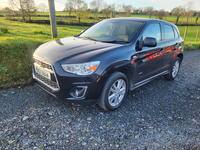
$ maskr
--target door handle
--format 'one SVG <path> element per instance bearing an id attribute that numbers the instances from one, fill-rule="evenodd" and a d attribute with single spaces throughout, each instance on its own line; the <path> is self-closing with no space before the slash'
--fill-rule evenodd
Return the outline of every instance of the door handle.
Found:
<path id="1" fill-rule="evenodd" d="M 164 52 L 164 49 L 162 48 L 161 47 L 160 52 Z"/>
<path id="2" fill-rule="evenodd" d="M 162 47 L 160 50 L 160 54 L 161 54 L 165 51 L 164 50 Z"/>
<path id="3" fill-rule="evenodd" d="M 177 42 L 174 47 L 174 49 L 175 51 L 178 47 L 179 46 Z"/>

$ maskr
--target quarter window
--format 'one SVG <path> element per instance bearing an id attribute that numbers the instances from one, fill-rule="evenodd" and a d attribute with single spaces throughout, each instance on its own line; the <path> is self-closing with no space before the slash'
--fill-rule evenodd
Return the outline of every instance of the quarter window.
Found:
<path id="1" fill-rule="evenodd" d="M 179 36 L 178 31 L 174 28 L 173 27 L 174 30 L 175 38 L 178 38 Z"/>
<path id="2" fill-rule="evenodd" d="M 161 37 L 160 24 L 152 24 L 150 25 L 146 28 L 146 29 L 143 34 L 143 39 L 145 39 L 147 37 L 151 37 L 156 38 L 157 42 L 161 41 Z"/>
<path id="3" fill-rule="evenodd" d="M 174 39 L 174 33 L 172 27 L 169 25 L 165 25 L 164 23 L 163 28 L 163 41 L 167 40 Z"/>

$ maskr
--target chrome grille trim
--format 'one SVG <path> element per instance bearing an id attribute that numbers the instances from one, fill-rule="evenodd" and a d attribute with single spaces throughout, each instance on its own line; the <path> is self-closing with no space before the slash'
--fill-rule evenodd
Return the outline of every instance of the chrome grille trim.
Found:
<path id="1" fill-rule="evenodd" d="M 40 66 L 40 67 L 45 68 L 49 70 L 53 71 L 52 66 L 49 64 L 45 62 L 38 59 L 34 58 L 34 62 Z"/>
<path id="2" fill-rule="evenodd" d="M 50 66 L 52 70 L 50 71 L 50 69 L 45 67 L 45 68 L 49 70 L 51 73 L 52 71 L 56 80 L 56 82 L 55 82 L 51 80 L 47 79 L 44 77 L 35 72 L 34 67 L 32 67 L 33 78 L 35 79 L 49 88 L 53 91 L 55 92 L 60 90 L 60 88 L 57 78 L 57 76 L 56 76 L 54 68 L 51 64 L 39 59 L 40 58 L 34 58 L 36 57 L 32 58 L 35 60 L 33 61 L 37 60 L 41 62 Z M 43 68 L 42 65 L 41 67 Z M 56 85 L 57 83 L 57 87 Z M 34 66 L 34 63 L 33 64 Z"/>

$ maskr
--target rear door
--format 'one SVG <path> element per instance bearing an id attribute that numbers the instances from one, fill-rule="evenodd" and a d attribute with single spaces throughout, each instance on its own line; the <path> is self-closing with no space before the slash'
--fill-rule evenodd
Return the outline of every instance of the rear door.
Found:
<path id="1" fill-rule="evenodd" d="M 173 56 L 175 52 L 175 51 L 179 45 L 180 44 L 178 39 L 177 39 L 179 36 L 175 28 L 169 24 L 162 24 L 162 40 L 165 45 L 163 54 L 165 57 L 165 59 L 163 63 L 163 66 L 165 70 L 168 70 L 170 66 Z"/>
<path id="2" fill-rule="evenodd" d="M 164 60 L 163 51 L 163 45 L 164 47 L 161 37 L 161 27 L 160 23 L 153 23 L 149 25 L 148 25 L 142 34 L 143 41 L 146 37 L 151 37 L 156 38 L 157 42 L 157 46 L 155 47 L 142 47 L 142 50 L 137 54 L 138 58 L 136 62 L 137 68 L 137 82 L 139 82 L 149 78 L 158 74 L 162 72 L 163 70 L 163 64 Z"/>

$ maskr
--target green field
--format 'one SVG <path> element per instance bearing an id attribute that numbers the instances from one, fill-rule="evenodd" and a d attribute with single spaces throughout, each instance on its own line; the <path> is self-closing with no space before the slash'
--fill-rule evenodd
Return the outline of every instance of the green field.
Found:
<path id="1" fill-rule="evenodd" d="M 46 42 L 51 41 L 51 29 L 49 25 L 44 25 L 25 23 L 14 21 L 5 20 L 5 17 L 0 17 L 0 86 L 8 83 L 19 82 L 19 81 L 23 83 L 27 81 L 27 80 L 31 78 L 31 58 L 34 51 L 39 45 Z M 87 28 L 89 27 L 84 26 L 79 26 L 61 25 L 57 25 L 58 34 L 58 38 L 67 37 L 77 35 Z M 200 49 L 200 37 L 199 35 L 198 42 L 194 42 L 195 40 L 197 29 L 200 29 L 200 26 L 188 26 L 188 33 L 186 39 L 186 44 L 185 48 L 189 50 Z M 179 26 L 180 33 L 183 37 L 185 28 L 184 26 Z M 5 32 L 8 30 L 8 33 Z"/>
<path id="2" fill-rule="evenodd" d="M 56 16 L 68 16 L 70 14 L 67 12 L 56 12 Z M 166 21 L 170 21 L 175 22 L 176 18 L 176 16 L 168 16 L 166 19 Z M 131 15 L 131 17 L 149 18 L 149 16 L 147 15 Z M 93 19 L 85 19 L 80 22 L 97 22 L 97 20 Z M 49 12 L 36 12 L 36 15 L 49 15 Z M 5 15 L 10 13 L 8 11 L 0 10 L 0 15 Z M 186 22 L 186 20 L 187 22 L 186 17 L 180 17 L 179 22 Z M 193 18 L 189 18 L 189 22 L 194 23 L 195 21 L 195 16 L 191 17 Z M 105 17 L 105 15 L 103 16 L 104 15 L 100 13 L 99 12 L 98 17 Z M 75 12 L 73 12 L 72 11 L 71 16 L 76 16 Z M 94 14 L 92 13 L 89 14 L 90 17 L 94 17 Z M 117 14 L 116 13 L 116 17 L 123 17 L 121 16 Z M 154 19 L 157 17 L 155 16 L 150 17 L 153 19 Z M 198 23 L 200 23 L 200 17 L 197 22 Z M 38 17 L 36 18 L 41 20 L 43 17 L 42 18 Z M 57 20 L 60 20 L 59 17 L 57 17 Z M 20 12 L 16 12 L 19 14 L 20 14 Z M 44 17 L 45 19 L 48 17 Z M 60 18 L 63 19 L 65 18 Z M 163 19 L 165 19 L 164 17 Z M 68 22 L 68 19 L 67 20 Z"/>

